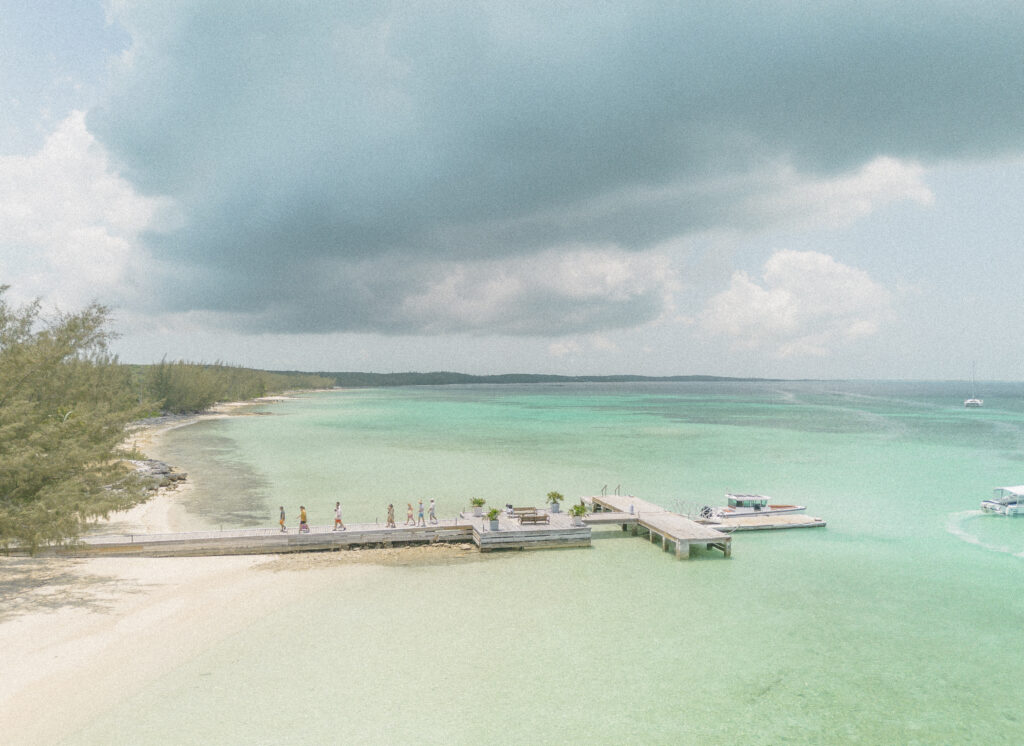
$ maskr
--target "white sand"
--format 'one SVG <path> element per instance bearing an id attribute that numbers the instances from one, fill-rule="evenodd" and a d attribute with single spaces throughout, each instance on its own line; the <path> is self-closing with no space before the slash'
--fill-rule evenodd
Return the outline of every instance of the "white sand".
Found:
<path id="1" fill-rule="evenodd" d="M 150 680 L 198 654 L 213 643 L 292 598 L 302 584 L 283 577 L 303 574 L 253 572 L 252 567 L 275 559 L 268 557 L 42 559 L 0 557 L 0 742 L 7 744 L 49 744 L 69 735 Z M 183 486 L 173 490 L 163 490 L 148 502 L 111 518 L 111 531 L 167 532 L 176 530 Z M 183 421 L 134 432 L 129 438 L 143 453 L 154 447 L 164 431 L 190 423 Z"/>

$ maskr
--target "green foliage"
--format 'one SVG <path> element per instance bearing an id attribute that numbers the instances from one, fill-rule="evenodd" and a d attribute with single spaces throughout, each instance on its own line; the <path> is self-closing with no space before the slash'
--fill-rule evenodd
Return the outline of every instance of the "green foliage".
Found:
<path id="1" fill-rule="evenodd" d="M 230 366 L 219 363 L 209 365 L 181 361 L 169 362 L 165 360 L 155 365 L 138 367 L 138 376 L 141 398 L 153 402 L 159 411 L 174 414 L 202 412 L 218 402 L 247 400 L 290 390 L 327 388 L 333 385 L 333 379 L 311 374 L 270 372 Z"/>
<path id="2" fill-rule="evenodd" d="M 573 516 L 583 517 L 586 513 L 586 507 L 584 503 L 580 502 L 573 505 L 568 509 L 568 513 Z"/>
<path id="3" fill-rule="evenodd" d="M 334 380 L 323 376 L 250 370 L 220 364 L 210 365 L 165 361 L 153 366 L 123 366 L 109 352 L 108 308 L 95 303 L 79 313 L 43 318 L 37 301 L 20 308 L 11 307 L 4 297 L 8 286 L 0 286 L 0 551 L 16 543 L 33 551 L 41 545 L 76 538 L 88 522 L 142 502 L 147 494 L 141 480 L 120 461 L 129 454 L 121 450 L 126 424 L 154 412 L 185 413 L 201 411 L 220 401 L 239 401 L 288 390 L 332 387 Z"/>
<path id="4" fill-rule="evenodd" d="M 486 502 L 484 498 L 472 497 L 470 501 L 471 506 L 476 507 L 482 507 Z"/>
<path id="5" fill-rule="evenodd" d="M 38 301 L 21 308 L 10 307 L 3 296 L 8 287 L 0 285 L 0 549 L 16 542 L 33 550 L 41 544 L 75 538 L 88 520 L 131 506 L 145 498 L 144 488 L 116 460 L 126 424 L 142 415 L 142 408 L 132 388 L 130 372 L 108 353 L 107 309 L 95 303 L 78 314 L 57 314 L 51 319 L 42 319 Z"/>
<path id="6" fill-rule="evenodd" d="M 488 511 L 487 516 L 490 521 L 494 521 L 498 519 L 500 512 L 499 508 L 492 508 Z"/>
<path id="7" fill-rule="evenodd" d="M 553 504 L 562 502 L 565 498 L 562 494 L 556 491 L 554 491 L 547 493 L 546 501 Z"/>

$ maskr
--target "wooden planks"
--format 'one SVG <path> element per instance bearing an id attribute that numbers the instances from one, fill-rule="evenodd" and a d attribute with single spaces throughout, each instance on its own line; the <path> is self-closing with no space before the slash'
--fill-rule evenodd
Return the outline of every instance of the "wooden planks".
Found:
<path id="1" fill-rule="evenodd" d="M 482 551 L 491 551 L 517 549 L 539 549 L 573 547 L 586 547 L 591 545 L 591 530 L 589 526 L 576 526 L 569 515 L 560 513 L 547 515 L 549 521 L 545 524 L 533 524 L 523 525 L 518 518 L 510 518 L 503 513 L 499 518 L 499 528 L 496 532 L 489 529 L 489 520 L 476 518 L 463 514 L 459 517 L 469 521 L 473 527 L 473 540 Z"/>
<path id="2" fill-rule="evenodd" d="M 727 557 L 731 555 L 731 536 L 704 525 L 645 500 L 633 496 L 604 495 L 588 498 L 596 508 L 635 518 L 634 534 L 638 525 L 647 530 L 652 542 L 657 535 L 661 538 L 663 550 L 672 544 L 677 557 L 684 558 L 689 557 L 691 545 L 703 545 L 707 547 L 720 549 Z M 627 521 L 614 521 L 623 523 L 624 528 Z"/>
<path id="3" fill-rule="evenodd" d="M 314 526 L 309 533 L 299 533 L 293 529 L 286 534 L 274 529 L 246 529 L 149 535 L 104 535 L 84 537 L 79 544 L 51 548 L 43 553 L 65 556 L 145 556 L 152 557 L 251 554 L 272 554 L 305 551 L 322 551 L 356 547 L 413 545 L 440 542 L 464 543 L 472 541 L 472 527 L 467 523 L 449 519 L 443 522 L 423 527 L 385 528 L 379 524 L 349 524 L 348 530 L 335 532 L 326 526 Z"/>

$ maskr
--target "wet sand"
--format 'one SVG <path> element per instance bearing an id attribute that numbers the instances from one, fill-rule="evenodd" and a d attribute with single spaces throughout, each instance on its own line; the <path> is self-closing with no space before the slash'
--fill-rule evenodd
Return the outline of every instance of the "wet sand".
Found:
<path id="1" fill-rule="evenodd" d="M 0 688 L 0 742 L 15 744 L 51 744 L 70 734 L 149 681 L 202 652 L 204 648 L 303 592 L 308 565 L 278 565 L 276 573 L 252 572 L 253 568 L 276 562 L 273 557 L 217 557 L 152 559 L 115 557 L 87 559 L 0 557 L 0 648 L 3 662 Z M 173 532 L 181 527 L 181 498 L 190 487 L 186 484 L 159 491 L 153 498 L 131 510 L 114 514 L 99 531 Z M 168 431 L 207 418 L 228 416 L 243 404 L 227 404 L 208 414 L 135 428 L 128 436 L 128 443 L 147 455 L 158 448 L 160 438 Z"/>

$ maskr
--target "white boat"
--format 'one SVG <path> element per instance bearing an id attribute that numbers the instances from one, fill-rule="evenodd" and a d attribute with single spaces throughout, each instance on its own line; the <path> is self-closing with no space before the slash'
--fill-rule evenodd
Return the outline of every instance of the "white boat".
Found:
<path id="1" fill-rule="evenodd" d="M 981 507 L 983 511 L 1010 516 L 1018 514 L 1024 514 L 1024 485 L 1018 486 L 995 488 L 993 498 L 981 502 Z"/>
<path id="2" fill-rule="evenodd" d="M 770 504 L 771 497 L 760 495 L 736 494 L 726 493 L 727 505 L 714 509 L 713 516 L 724 519 L 726 518 L 765 514 L 771 514 L 794 513 L 804 511 L 807 507 L 787 504 Z"/>
<path id="3" fill-rule="evenodd" d="M 972 390 L 971 397 L 964 401 L 964 406 L 968 408 L 979 408 L 983 406 L 983 400 L 976 397 L 975 388 L 975 375 L 974 368 L 972 365 Z"/>

